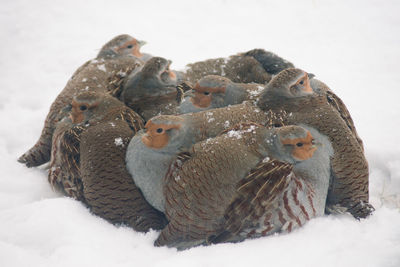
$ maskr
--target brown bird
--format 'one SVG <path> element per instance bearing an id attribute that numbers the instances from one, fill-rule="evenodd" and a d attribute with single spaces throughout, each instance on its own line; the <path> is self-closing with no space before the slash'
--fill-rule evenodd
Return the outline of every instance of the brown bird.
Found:
<path id="1" fill-rule="evenodd" d="M 304 224 L 309 219 L 323 214 L 329 182 L 329 156 L 333 153 L 328 138 L 321 135 L 314 129 L 310 128 L 314 135 L 299 126 L 284 127 L 276 129 L 268 129 L 258 125 L 250 124 L 241 129 L 232 130 L 218 137 L 201 142 L 190 148 L 194 137 L 190 135 L 189 129 L 179 117 L 165 116 L 165 120 L 151 120 L 146 124 L 147 132 L 134 137 L 129 145 L 126 159 L 128 168 L 136 184 L 140 187 L 149 203 L 166 214 L 169 223 L 162 231 L 155 244 L 159 246 L 165 245 L 184 249 L 211 241 L 215 242 L 243 240 L 248 237 L 256 237 L 283 231 L 289 231 Z M 324 147 L 317 152 L 313 141 L 322 142 Z"/>
<path id="2" fill-rule="evenodd" d="M 101 50 L 96 58 L 87 62 L 78 69 L 72 76 L 67 83 L 65 87 L 57 97 L 51 106 L 45 121 L 43 130 L 39 139 L 35 145 L 18 159 L 19 163 L 23 163 L 28 167 L 38 166 L 49 161 L 53 134 L 56 123 L 62 119 L 66 114 L 63 110 L 72 101 L 73 97 L 81 92 L 88 91 L 106 92 L 110 83 L 110 79 L 115 79 L 116 77 L 123 78 L 133 70 L 143 63 L 131 54 L 137 53 L 133 51 L 138 50 L 138 45 L 126 45 L 135 39 L 127 35 L 121 35 L 116 37 L 105 45 Z"/>
<path id="3" fill-rule="evenodd" d="M 239 53 L 226 58 L 209 59 L 204 61 L 188 64 L 185 71 L 187 80 L 193 84 L 206 75 L 217 75 L 225 77 L 237 83 L 248 83 L 252 82 L 261 84 L 265 84 L 271 79 L 271 75 L 276 73 L 286 68 L 294 67 L 293 64 L 270 52 L 268 52 L 262 49 L 254 49 L 244 53 Z"/>
<path id="4" fill-rule="evenodd" d="M 57 124 L 54 132 L 51 157 L 49 173 L 49 181 L 52 186 L 69 196 L 80 200 L 84 200 L 80 174 L 80 135 L 89 128 L 99 123 L 117 120 L 122 120 L 130 126 L 135 133 L 143 127 L 143 123 L 139 115 L 131 110 L 118 100 L 107 94 L 95 92 L 84 92 L 74 97 L 72 101 L 71 106 L 70 116 L 63 119 Z"/>
<path id="5" fill-rule="evenodd" d="M 199 80 L 192 89 L 188 91 L 184 94 L 184 98 L 179 107 L 179 112 L 184 113 L 195 112 L 217 108 L 226 107 L 224 106 L 239 104 L 247 100 L 253 101 L 257 100 L 259 94 L 264 89 L 264 85 L 253 83 L 246 84 L 244 83 L 235 83 L 225 77 L 214 75 L 207 75 Z"/>
<path id="6" fill-rule="evenodd" d="M 134 134 L 143 127 L 143 122 L 139 115 L 132 111 L 115 98 L 107 94 L 92 92 L 84 92 L 75 97 L 72 103 L 70 119 L 65 119 L 57 125 L 55 133 L 61 132 L 53 138 L 53 143 L 51 166 L 49 174 L 50 183 L 68 195 L 84 202 L 91 210 L 95 214 L 115 224 L 124 223 L 139 231 L 146 231 L 150 229 L 161 229 L 166 223 L 164 215 L 154 209 L 146 202 L 127 171 L 125 165 L 125 156 L 127 144 Z"/>
<path id="7" fill-rule="evenodd" d="M 347 109 L 342 101 L 325 85 L 319 81 L 315 81 L 312 89 L 307 73 L 299 69 L 285 69 L 271 80 L 261 94 L 258 106 L 265 111 L 269 110 L 275 113 L 282 113 L 280 118 L 284 120 L 279 123 L 287 124 L 303 124 L 316 129 L 321 133 L 329 137 L 334 149 L 334 155 L 331 162 L 332 168 L 330 189 L 328 194 L 327 205 L 345 207 L 355 218 L 363 218 L 369 215 L 374 209 L 368 202 L 369 197 L 368 184 L 369 171 L 367 161 L 363 152 L 363 144 L 357 133 L 353 122 Z"/>
<path id="8" fill-rule="evenodd" d="M 177 87 L 183 80 L 182 73 L 176 71 L 170 70 L 171 61 L 160 57 L 153 57 L 140 69 L 131 73 L 125 80 L 120 99 L 128 106 L 147 120 L 154 116 L 161 114 L 176 114 L 176 110 L 180 100 L 178 96 L 180 92 Z"/>

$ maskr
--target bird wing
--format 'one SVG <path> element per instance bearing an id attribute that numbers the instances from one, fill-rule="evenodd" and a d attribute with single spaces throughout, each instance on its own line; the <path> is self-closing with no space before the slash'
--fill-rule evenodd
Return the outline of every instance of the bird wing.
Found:
<path id="1" fill-rule="evenodd" d="M 231 155 L 231 160 L 219 161 L 222 155 L 230 157 L 229 152 L 225 150 L 222 152 L 216 147 L 219 143 L 213 143 L 215 153 L 210 152 L 205 144 L 196 146 L 201 152 L 194 150 L 194 153 L 181 153 L 178 157 L 170 166 L 165 179 L 164 189 L 166 213 L 169 223 L 160 234 L 155 244 L 159 246 L 167 245 L 176 247 L 179 249 L 195 246 L 203 243 L 208 236 L 214 235 L 216 231 L 220 226 L 223 221 L 223 215 L 225 211 L 225 207 L 230 203 L 231 196 L 235 191 L 235 186 L 236 182 L 232 182 L 236 177 L 228 175 L 221 175 L 222 170 L 228 168 L 232 168 L 231 162 L 235 160 Z"/>
<path id="2" fill-rule="evenodd" d="M 81 157 L 81 173 L 84 186 L 85 198 L 88 205 L 93 213 L 115 224 L 119 224 L 124 223 L 138 231 L 147 232 L 150 228 L 157 229 L 161 229 L 166 225 L 166 220 L 163 214 L 152 207 L 144 198 L 139 188 L 135 185 L 133 180 L 126 168 L 125 157 L 127 147 L 132 137 L 132 131 L 124 121 L 119 120 L 112 123 L 105 122 L 89 127 L 81 136 L 81 143 L 80 147 Z"/>
<path id="3" fill-rule="evenodd" d="M 119 99 L 120 99 L 123 88 L 125 83 L 128 79 L 124 79 L 127 77 L 133 72 L 138 70 L 141 65 L 140 61 L 134 62 L 129 62 L 133 60 L 130 58 L 122 58 L 118 60 L 121 61 L 128 61 L 127 64 L 121 64 L 121 68 L 112 68 L 112 70 L 109 74 L 108 78 L 107 79 L 108 84 L 107 87 L 107 91 L 113 96 Z"/>
<path id="4" fill-rule="evenodd" d="M 328 102 L 333 108 L 337 110 L 344 121 L 354 135 L 363 150 L 364 150 L 363 142 L 359 136 L 357 132 L 353 121 L 351 117 L 350 113 L 344 103 L 336 94 L 329 90 L 329 91 L 325 92 L 327 93 L 327 98 Z"/>
<path id="5" fill-rule="evenodd" d="M 128 107 L 125 106 L 118 110 L 117 119 L 120 119 L 126 122 L 133 132 L 133 134 L 135 134 L 140 130 L 144 128 L 144 122 L 142 117 L 134 111 Z"/>
<path id="6" fill-rule="evenodd" d="M 177 92 L 176 100 L 178 103 L 179 104 L 183 101 L 185 92 L 193 89 L 193 86 L 188 82 L 182 82 L 176 86 Z"/>
<path id="7" fill-rule="evenodd" d="M 57 129 L 53 137 L 52 156 L 48 179 L 51 184 L 62 191 L 67 195 L 80 200 L 84 200 L 83 193 L 83 187 L 80 175 L 80 155 L 79 151 L 80 141 L 80 136 L 85 128 L 81 126 L 74 126 L 64 131 L 60 125 L 61 129 Z"/>
<path id="8" fill-rule="evenodd" d="M 247 228 L 256 227 L 255 224 L 262 215 L 271 210 L 273 202 L 287 186 L 289 181 L 288 177 L 292 174 L 293 165 L 275 160 L 271 160 L 266 162 L 261 162 L 243 179 L 237 185 L 237 193 L 229 207 L 227 209 L 224 216 L 225 220 L 223 231 L 208 241 L 214 243 L 218 243 L 226 241 L 235 237 L 238 233 Z"/>
<path id="9" fill-rule="evenodd" d="M 327 85 L 320 81 L 316 79 L 312 79 L 311 81 L 311 85 L 313 89 L 317 92 L 322 92 L 326 95 L 329 105 L 338 112 L 343 120 L 347 126 L 351 131 L 355 137 L 363 150 L 364 150 L 363 143 L 357 132 L 353 121 L 349 111 L 344 103 Z"/>

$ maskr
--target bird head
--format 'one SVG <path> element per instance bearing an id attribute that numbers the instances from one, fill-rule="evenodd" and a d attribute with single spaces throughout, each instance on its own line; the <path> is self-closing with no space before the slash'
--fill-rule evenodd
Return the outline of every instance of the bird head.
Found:
<path id="1" fill-rule="evenodd" d="M 205 110 L 224 107 L 230 105 L 238 104 L 245 100 L 247 93 L 245 89 L 239 84 L 233 82 L 227 78 L 215 75 L 209 75 L 200 79 L 191 90 L 186 92 L 184 96 L 184 100 L 180 106 L 181 113 L 197 112 Z"/>
<path id="2" fill-rule="evenodd" d="M 315 142 L 313 137 L 310 132 L 302 127 L 298 126 L 283 126 L 285 127 L 276 128 L 270 133 L 271 135 L 266 140 L 267 144 L 272 145 L 272 156 L 276 158 L 293 164 L 295 163 L 304 161 L 311 158 L 316 150 L 317 150 L 317 146 Z"/>
<path id="3" fill-rule="evenodd" d="M 294 68 L 290 68 L 284 70 L 280 72 L 268 83 L 265 90 L 272 94 L 289 98 L 293 98 L 305 96 L 313 94 L 313 90 L 310 84 L 310 79 L 314 76 L 300 69 Z"/>
<path id="4" fill-rule="evenodd" d="M 127 34 L 123 34 L 115 37 L 103 46 L 98 55 L 97 58 L 104 58 L 122 56 L 133 56 L 140 59 L 142 56 L 140 49 L 147 42 L 138 40 Z"/>
<path id="5" fill-rule="evenodd" d="M 146 147 L 157 150 L 163 152 L 168 152 L 175 153 L 189 149 L 193 145 L 192 136 L 191 138 L 190 128 L 182 117 L 170 115 L 161 115 L 153 118 L 148 121 L 145 126 L 145 132 L 142 136 L 141 140 Z"/>
<path id="6" fill-rule="evenodd" d="M 91 92 L 83 92 L 72 99 L 71 107 L 70 118 L 74 124 L 91 124 L 102 120 L 106 116 L 113 110 L 123 106 L 123 104 L 115 98 L 109 95 L 103 93 Z"/>
<path id="7" fill-rule="evenodd" d="M 123 89 L 122 96 L 123 101 L 131 106 L 137 104 L 141 105 L 144 102 L 149 101 L 154 102 L 159 98 L 165 96 L 169 96 L 176 99 L 177 89 L 177 76 L 175 72 L 170 69 L 171 61 L 160 57 L 153 57 L 146 62 L 142 69 L 134 72 L 129 76 L 128 76 Z"/>
<path id="8" fill-rule="evenodd" d="M 213 75 L 209 75 L 204 77 L 197 82 L 190 93 L 185 94 L 190 97 L 190 100 L 193 105 L 198 108 L 208 109 L 211 108 L 217 108 L 223 106 L 227 91 L 227 86 L 232 83 L 229 79 L 219 76 Z"/>
<path id="9" fill-rule="evenodd" d="M 172 63 L 172 61 L 161 57 L 153 57 L 145 64 L 141 72 L 145 74 L 144 76 L 147 77 L 155 77 L 163 83 L 167 85 L 176 85 L 177 76 L 175 72 L 171 70 L 170 71 L 170 66 Z"/>

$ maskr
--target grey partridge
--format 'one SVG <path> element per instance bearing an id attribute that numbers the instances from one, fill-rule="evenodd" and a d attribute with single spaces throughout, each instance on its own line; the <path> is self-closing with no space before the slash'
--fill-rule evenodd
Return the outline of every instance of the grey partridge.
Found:
<path id="1" fill-rule="evenodd" d="M 139 115 L 132 111 L 117 99 L 107 94 L 92 92 L 84 92 L 75 97 L 72 103 L 70 118 L 64 120 L 57 125 L 55 133 L 61 133 L 53 138 L 52 156 L 49 180 L 52 185 L 61 190 L 67 195 L 82 201 L 90 208 L 93 213 L 115 224 L 124 223 L 139 231 L 147 231 L 151 228 L 160 230 L 166 223 L 165 216 L 153 208 L 146 202 L 139 190 L 135 185 L 125 167 L 125 156 L 127 144 L 132 136 L 143 127 L 143 122 Z"/>
<path id="2" fill-rule="evenodd" d="M 117 78 L 122 79 L 133 70 L 142 64 L 141 61 L 132 55 L 138 49 L 138 45 L 125 45 L 135 39 L 128 35 L 121 35 L 116 37 L 105 45 L 103 47 L 96 58 L 87 62 L 78 69 L 72 76 L 67 83 L 65 87 L 60 93 L 51 105 L 50 110 L 45 120 L 44 126 L 40 137 L 34 146 L 22 155 L 17 161 L 24 164 L 29 167 L 37 166 L 45 163 L 49 161 L 53 134 L 56 123 L 62 119 L 66 114 L 63 110 L 72 101 L 73 97 L 81 92 L 90 91 L 104 92 L 109 90 L 108 87 L 111 79 L 115 80 Z"/>
<path id="3" fill-rule="evenodd" d="M 246 238 L 293 230 L 312 218 L 323 215 L 330 176 L 329 158 L 332 153 L 332 148 L 327 138 L 314 129 L 307 130 L 297 126 L 291 126 L 274 129 L 268 129 L 262 126 L 251 124 L 241 128 L 232 130 L 215 138 L 198 143 L 190 148 L 191 138 L 179 117 L 169 117 L 169 121 L 151 120 L 146 124 L 147 132 L 133 138 L 128 148 L 127 165 L 135 182 L 145 194 L 145 198 L 158 209 L 165 212 L 169 223 L 162 231 L 155 244 L 159 246 L 165 245 L 184 249 L 209 242 L 240 241 Z M 317 150 L 314 143 L 319 143 L 323 148 Z M 134 176 L 139 170 L 143 175 Z"/>
<path id="4" fill-rule="evenodd" d="M 182 73 L 170 70 L 171 61 L 160 57 L 153 57 L 141 68 L 133 72 L 125 79 L 120 99 L 128 106 L 143 117 L 146 120 L 154 116 L 161 114 L 175 114 L 178 105 L 180 101 L 178 95 L 181 92 L 176 88 L 183 80 Z"/>
<path id="5" fill-rule="evenodd" d="M 217 108 L 226 107 L 224 106 L 239 104 L 247 100 L 256 100 L 260 92 L 264 89 L 264 85 L 253 83 L 235 83 L 225 77 L 214 75 L 209 75 L 202 78 L 193 86 L 192 90 L 188 91 L 184 94 L 184 98 L 179 107 L 179 112 L 184 113 L 195 112 Z"/>
<path id="6" fill-rule="evenodd" d="M 261 94 L 258 105 L 261 109 L 275 113 L 281 113 L 282 124 L 304 124 L 314 128 L 329 138 L 333 145 L 334 153 L 331 163 L 332 167 L 330 188 L 328 193 L 327 206 L 342 206 L 356 218 L 365 218 L 375 209 L 368 203 L 369 195 L 368 185 L 369 179 L 368 163 L 363 152 L 363 144 L 357 133 L 353 122 L 348 111 L 343 102 L 325 85 L 319 81 L 315 81 L 312 89 L 307 73 L 299 69 L 285 69 L 272 79 Z"/>
<path id="7" fill-rule="evenodd" d="M 122 120 L 132 128 L 133 134 L 143 127 L 143 122 L 139 115 L 131 110 L 118 100 L 107 94 L 95 92 L 84 92 L 74 97 L 71 104 L 70 116 L 61 120 L 56 126 L 53 137 L 49 174 L 49 181 L 52 186 L 69 196 L 79 200 L 84 201 L 80 172 L 80 148 L 81 134 L 91 127 L 99 123 L 117 120 Z"/>

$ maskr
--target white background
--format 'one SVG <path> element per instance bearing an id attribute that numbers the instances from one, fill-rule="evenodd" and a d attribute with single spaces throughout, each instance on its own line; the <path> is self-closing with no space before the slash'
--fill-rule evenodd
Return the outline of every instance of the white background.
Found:
<path id="1" fill-rule="evenodd" d="M 256 266 L 400 266 L 400 77 L 399 73 L 400 51 L 400 1 L 331 1 L 313 0 L 291 1 L 224 1 L 220 0 L 184 1 L 173 0 L 165 1 L 55 1 L 1 0 L 0 6 L 0 266 Z M 370 200 L 377 209 L 373 216 L 359 222 L 347 216 L 327 216 L 313 220 L 301 229 L 290 234 L 270 237 L 239 243 L 197 248 L 182 252 L 171 249 L 152 247 L 158 232 L 142 234 L 125 227 L 116 227 L 93 215 L 80 203 L 53 192 L 47 181 L 47 174 L 44 167 L 28 169 L 16 162 L 17 158 L 35 143 L 40 134 L 49 106 L 75 70 L 88 59 L 94 58 L 102 45 L 116 35 L 126 33 L 148 42 L 142 51 L 173 60 L 173 69 L 183 69 L 187 63 L 214 57 L 226 56 L 256 48 L 263 48 L 274 52 L 328 84 L 345 102 L 364 141 L 370 168 Z"/>

